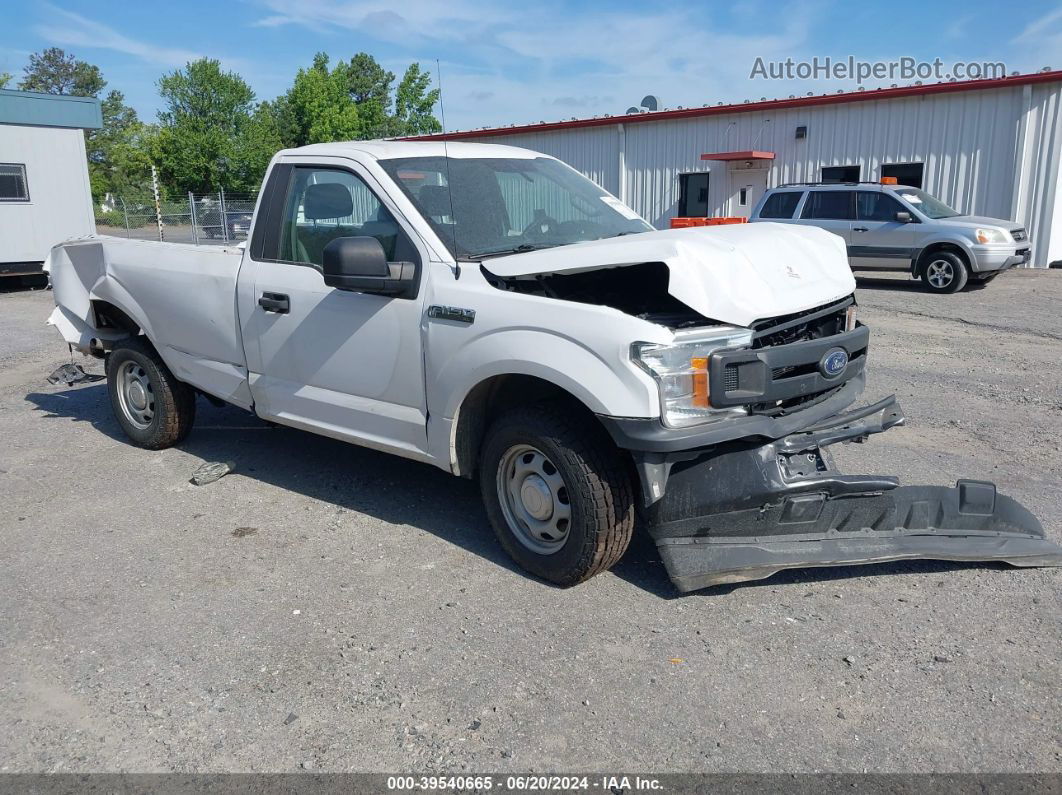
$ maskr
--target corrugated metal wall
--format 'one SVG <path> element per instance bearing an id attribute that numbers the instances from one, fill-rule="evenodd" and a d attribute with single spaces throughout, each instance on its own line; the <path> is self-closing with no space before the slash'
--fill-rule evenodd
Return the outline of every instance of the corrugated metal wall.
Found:
<path id="1" fill-rule="evenodd" d="M 1062 230 L 1052 229 L 1059 199 L 1062 140 L 1062 82 L 825 105 L 674 120 L 615 125 L 492 136 L 491 141 L 534 149 L 562 159 L 623 199 L 653 224 L 663 228 L 677 212 L 679 173 L 710 171 L 709 203 L 715 215 L 732 214 L 727 162 L 700 161 L 701 153 L 758 149 L 777 153 L 768 170 L 768 185 L 818 179 L 823 165 L 860 165 L 862 180 L 878 180 L 882 163 L 924 163 L 923 187 L 960 211 L 1018 220 L 1030 229 L 1036 266 L 1062 259 Z M 619 169 L 621 144 L 626 168 L 625 190 L 621 190 Z M 807 138 L 795 138 L 796 126 L 807 126 Z"/>

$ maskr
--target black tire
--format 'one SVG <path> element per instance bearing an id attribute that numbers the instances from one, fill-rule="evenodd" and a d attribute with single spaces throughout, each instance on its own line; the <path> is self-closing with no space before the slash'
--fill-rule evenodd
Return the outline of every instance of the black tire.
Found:
<path id="1" fill-rule="evenodd" d="M 602 428 L 570 405 L 562 402 L 551 402 L 511 410 L 499 417 L 486 432 L 479 460 L 480 486 L 488 517 L 503 548 L 524 569 L 556 585 L 570 586 L 584 581 L 613 566 L 627 550 L 635 522 L 635 507 L 632 477 L 619 452 Z M 512 526 L 507 515 L 513 515 L 512 501 L 504 506 L 499 469 L 506 468 L 512 452 L 526 446 L 540 451 L 563 479 L 562 503 L 571 517 L 561 547 L 550 553 L 529 548 L 528 532 Z"/>
<path id="2" fill-rule="evenodd" d="M 950 294 L 960 291 L 966 286 L 970 273 L 969 269 L 962 257 L 954 253 L 945 251 L 937 251 L 925 256 L 920 272 L 923 283 L 930 292 L 942 294 Z"/>
<path id="3" fill-rule="evenodd" d="M 195 391 L 176 379 L 156 352 L 143 337 L 120 340 L 107 356 L 106 368 L 109 395 L 113 412 L 124 432 L 134 444 L 142 448 L 156 450 L 170 447 L 184 439 L 192 429 L 195 413 Z M 139 388 L 146 397 L 144 410 L 137 411 L 139 401 L 126 393 L 119 393 L 123 388 L 120 383 L 126 376 L 148 386 Z"/>

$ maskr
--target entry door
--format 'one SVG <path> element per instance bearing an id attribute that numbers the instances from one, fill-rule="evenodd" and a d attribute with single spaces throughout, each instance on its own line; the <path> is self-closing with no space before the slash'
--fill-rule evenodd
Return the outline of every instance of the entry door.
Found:
<path id="1" fill-rule="evenodd" d="M 729 173 L 729 179 L 731 187 L 730 207 L 729 214 L 733 216 L 749 217 L 762 196 L 766 189 L 767 173 L 768 169 L 732 169 Z"/>
<path id="2" fill-rule="evenodd" d="M 321 269 L 324 245 L 337 237 L 372 236 L 380 240 L 390 261 L 419 261 L 420 256 L 390 210 L 378 198 L 363 175 L 344 168 L 302 165 L 290 169 L 289 185 L 269 192 L 283 203 L 283 210 L 264 213 L 261 223 L 274 223 L 280 228 L 270 244 L 274 249 L 252 264 L 253 284 L 241 289 L 241 317 L 256 411 L 263 418 L 412 457 L 423 457 L 426 446 L 426 415 L 420 329 L 421 299 L 397 298 L 338 290 L 325 285 Z"/>

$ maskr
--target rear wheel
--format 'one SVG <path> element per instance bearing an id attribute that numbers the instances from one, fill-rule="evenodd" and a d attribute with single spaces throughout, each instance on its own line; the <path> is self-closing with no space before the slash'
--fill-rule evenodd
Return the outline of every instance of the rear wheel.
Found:
<path id="1" fill-rule="evenodd" d="M 113 412 L 123 430 L 135 445 L 148 449 L 161 449 L 172 446 L 187 436 L 194 422 L 195 408 L 195 393 L 189 386 L 177 380 L 151 346 L 138 337 L 120 341 L 108 355 L 106 365 L 109 394 Z"/>
<path id="2" fill-rule="evenodd" d="M 602 429 L 581 421 L 580 415 L 561 403 L 552 403 L 516 409 L 501 416 L 488 430 L 480 456 L 480 486 L 487 513 L 502 546 L 521 567 L 555 584 L 566 586 L 582 582 L 616 564 L 628 546 L 634 523 L 634 502 L 631 478 L 619 453 Z"/>
<path id="3" fill-rule="evenodd" d="M 966 284 L 969 278 L 969 270 L 962 258 L 951 252 L 942 251 L 929 254 L 922 270 L 922 279 L 928 289 L 933 292 L 945 294 L 954 293 L 962 289 Z"/>

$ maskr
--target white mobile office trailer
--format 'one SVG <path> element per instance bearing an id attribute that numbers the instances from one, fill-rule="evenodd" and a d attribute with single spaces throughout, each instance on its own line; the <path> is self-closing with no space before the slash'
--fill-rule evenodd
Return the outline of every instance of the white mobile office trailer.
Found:
<path id="1" fill-rule="evenodd" d="M 1029 230 L 1033 248 L 1031 265 L 1043 267 L 1062 258 L 1062 71 L 1046 71 L 1027 75 L 784 98 L 449 133 L 446 138 L 513 145 L 540 151 L 565 161 L 610 191 L 656 226 L 664 229 L 675 216 L 748 216 L 766 188 L 799 181 L 877 181 L 886 176 L 927 190 L 961 212 L 1015 220 Z"/>
<path id="2" fill-rule="evenodd" d="M 0 90 L 0 277 L 38 273 L 52 246 L 67 239 L 96 232 L 87 164 L 84 130 L 101 128 L 102 124 L 100 104 L 97 99 L 5 90 Z"/>

